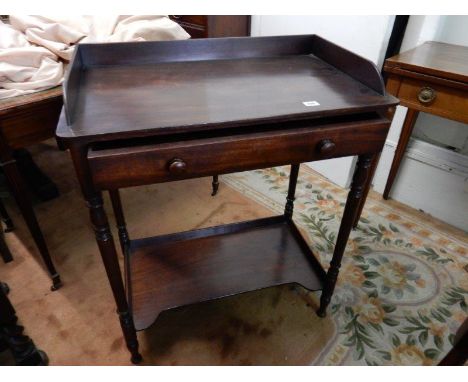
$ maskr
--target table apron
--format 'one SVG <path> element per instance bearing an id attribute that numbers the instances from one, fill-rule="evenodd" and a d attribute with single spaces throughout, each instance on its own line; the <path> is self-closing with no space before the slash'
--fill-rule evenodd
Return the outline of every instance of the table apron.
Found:
<path id="1" fill-rule="evenodd" d="M 463 123 L 468 123 L 468 89 L 463 90 L 449 87 L 421 80 L 417 80 L 408 78 L 402 78 L 396 96 L 400 99 L 401 105 L 417 110 L 453 120 Z M 424 89 L 428 89 L 433 92 L 433 99 L 425 103 L 418 98 Z"/>
<path id="2" fill-rule="evenodd" d="M 199 177 L 264 168 L 282 165 L 378 152 L 382 150 L 390 123 L 385 119 L 380 119 L 371 123 L 355 122 L 337 126 L 292 129 L 191 140 L 140 146 L 121 147 L 109 149 L 90 149 L 88 153 L 88 161 L 95 187 L 102 189 L 113 189 Z M 170 166 L 174 161 L 178 161 L 177 166 Z"/>

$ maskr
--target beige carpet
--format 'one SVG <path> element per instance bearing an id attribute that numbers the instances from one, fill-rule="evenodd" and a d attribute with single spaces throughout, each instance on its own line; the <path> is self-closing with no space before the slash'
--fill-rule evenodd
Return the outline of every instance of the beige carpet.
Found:
<path id="1" fill-rule="evenodd" d="M 403 264 L 410 287 L 385 286 L 385 277 L 393 281 L 399 265 L 390 268 L 394 274 L 381 277 L 365 267 L 381 265 L 392 245 L 399 246 L 399 253 L 414 254 L 421 249 L 402 246 L 396 240 L 412 240 L 410 232 L 417 231 L 420 242 L 415 241 L 413 247 L 434 240 L 434 233 L 444 240 L 445 258 L 436 247 L 437 260 L 459 255 L 455 269 L 447 271 L 446 286 L 456 285 L 463 274 L 459 269 L 466 263 L 466 236 L 458 231 L 394 203 L 384 203 L 374 196 L 365 212 L 365 219 L 348 247 L 350 261 L 345 263 L 336 295 L 332 303 L 333 313 L 323 320 L 314 315 L 319 294 L 311 294 L 297 285 L 273 288 L 164 312 L 150 329 L 138 334 L 145 364 L 178 365 L 196 364 L 213 365 L 298 365 L 321 364 L 434 364 L 450 349 L 449 339 L 466 315 L 462 308 L 448 307 L 450 316 L 427 330 L 425 345 L 416 344 L 421 332 L 403 334 L 394 330 L 405 330 L 404 318 L 442 297 L 445 289 L 439 286 L 436 294 L 429 286 L 432 263 L 429 255 L 420 254 L 423 264 Z M 39 347 L 47 352 L 52 365 L 130 365 L 123 341 L 111 294 L 68 154 L 56 150 L 53 141 L 34 147 L 33 153 L 39 164 L 59 186 L 61 198 L 36 206 L 37 214 L 65 287 L 51 293 L 49 280 L 41 265 L 37 252 L 14 203 L 5 201 L 18 229 L 5 236 L 16 260 L 6 265 L 0 262 L 0 279 L 11 285 L 10 297 L 24 326 Z M 122 195 L 130 236 L 135 238 L 273 215 L 282 210 L 287 174 L 279 169 L 223 176 L 219 196 L 211 197 L 210 178 L 123 190 Z M 337 219 L 345 193 L 309 170 L 302 169 L 295 219 L 326 265 L 335 227 Z M 364 324 L 366 333 L 351 333 L 349 322 Z M 438 263 L 438 267 L 451 267 L 454 260 Z M 311 222 L 310 209 L 314 210 L 319 220 Z M 386 230 L 378 236 L 372 229 L 379 231 L 379 223 Z M 372 242 L 368 233 L 381 238 Z M 464 298 L 465 294 L 456 290 L 451 292 Z M 420 232 L 422 222 L 428 235 Z"/>

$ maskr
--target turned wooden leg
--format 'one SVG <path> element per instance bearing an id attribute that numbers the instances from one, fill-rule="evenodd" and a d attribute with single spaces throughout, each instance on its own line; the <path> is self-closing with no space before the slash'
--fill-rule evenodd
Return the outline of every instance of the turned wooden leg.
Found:
<path id="1" fill-rule="evenodd" d="M 288 193 L 287 195 L 285 209 L 284 214 L 288 219 L 292 219 L 294 206 L 295 194 L 300 164 L 292 164 L 291 167 L 289 181 Z"/>
<path id="2" fill-rule="evenodd" d="M 380 159 L 380 153 L 379 153 L 372 158 L 371 166 L 369 172 L 369 181 L 367 182 L 365 187 L 363 191 L 363 195 L 361 199 L 355 219 L 353 224 L 353 228 L 356 228 L 359 222 L 369 191 L 371 187 L 372 181 L 373 178 Z"/>
<path id="3" fill-rule="evenodd" d="M 6 244 L 3 230 L 0 229 L 0 255 L 5 263 L 11 262 L 13 259 L 12 255 L 9 249 L 7 244 Z"/>
<path id="4" fill-rule="evenodd" d="M 118 311 L 121 327 L 123 332 L 127 347 L 131 354 L 131 359 L 132 363 L 139 363 L 142 359 L 138 349 L 138 342 L 135 328 L 132 316 L 130 312 L 126 298 L 124 287 L 116 250 L 106 214 L 103 205 L 102 195 L 99 192 L 87 198 L 87 202 L 90 213 L 90 217 L 94 228 L 96 239 L 116 303 Z"/>
<path id="5" fill-rule="evenodd" d="M 214 175 L 212 179 L 212 194 L 210 195 L 215 196 L 217 193 L 219 188 L 219 184 L 218 175 Z"/>
<path id="6" fill-rule="evenodd" d="M 368 182 L 370 182 L 370 169 L 373 155 L 361 155 L 358 160 L 354 174 L 350 190 L 347 199 L 332 259 L 326 277 L 325 285 L 321 295 L 320 304 L 317 314 L 321 317 L 325 317 L 327 306 L 329 305 L 336 283 L 343 255 L 360 203 L 363 194 Z"/>
<path id="7" fill-rule="evenodd" d="M 9 161 L 5 161 L 1 164 L 3 168 L 9 186 L 32 236 L 49 273 L 52 279 L 53 284 L 50 290 L 57 290 L 62 284 L 60 277 L 56 270 L 48 250 L 46 243 L 34 212 L 30 198 L 22 177 L 17 168 L 16 161 L 11 157 Z"/>
<path id="8" fill-rule="evenodd" d="M 0 218 L 3 222 L 5 225 L 4 233 L 10 232 L 14 230 L 14 227 L 13 222 L 8 213 L 8 212 L 5 207 L 0 197 Z"/>
<path id="9" fill-rule="evenodd" d="M 109 190 L 110 197 L 117 224 L 119 239 L 122 251 L 125 255 L 130 241 L 125 221 L 119 190 L 117 189 L 115 190 Z"/>
<path id="10" fill-rule="evenodd" d="M 11 232 L 14 228 L 13 223 L 0 197 L 0 217 L 5 225 L 4 231 L 0 226 L 0 255 L 5 263 L 11 262 L 13 259 L 12 255 L 5 241 L 4 233 Z"/>
<path id="11" fill-rule="evenodd" d="M 384 191 L 383 198 L 387 200 L 393 184 L 399 169 L 400 164 L 405 152 L 414 127 L 416 121 L 419 113 L 419 111 L 409 108 L 404 122 L 399 140 L 392 163 L 391 167 Z"/>
<path id="12" fill-rule="evenodd" d="M 90 219 L 92 223 L 101 256 L 117 307 L 117 310 L 126 345 L 131 354 L 131 360 L 134 364 L 141 362 L 142 358 L 138 350 L 138 341 L 135 327 L 126 297 L 125 291 L 114 241 L 111 233 L 107 217 L 103 205 L 102 193 L 94 191 L 92 179 L 87 161 L 87 154 L 88 148 L 84 146 L 73 147 L 72 145 L 70 152 L 80 184 L 90 212 Z"/>

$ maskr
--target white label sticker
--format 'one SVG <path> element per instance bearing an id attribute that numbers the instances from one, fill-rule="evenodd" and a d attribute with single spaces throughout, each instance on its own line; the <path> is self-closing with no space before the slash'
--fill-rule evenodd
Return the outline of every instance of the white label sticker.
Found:
<path id="1" fill-rule="evenodd" d="M 306 101 L 302 103 L 305 105 L 303 106 L 310 107 L 315 106 L 319 106 L 320 104 L 319 102 L 315 101 Z"/>

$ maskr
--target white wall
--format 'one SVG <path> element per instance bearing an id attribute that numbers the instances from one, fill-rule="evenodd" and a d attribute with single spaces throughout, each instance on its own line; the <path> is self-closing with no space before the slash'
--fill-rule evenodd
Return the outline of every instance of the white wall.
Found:
<path id="1" fill-rule="evenodd" d="M 468 43 L 468 16 L 443 16 L 443 23 L 440 28 L 439 33 L 437 37 L 437 41 L 453 44 L 466 46 Z"/>
<path id="2" fill-rule="evenodd" d="M 400 51 L 403 52 L 413 48 L 427 41 L 436 40 L 440 34 L 440 30 L 445 16 L 411 16 L 410 17 Z"/>
<path id="3" fill-rule="evenodd" d="M 257 16 L 252 16 L 251 32 L 253 36 L 308 34 L 317 34 L 373 61 L 380 68 L 383 62 L 384 57 L 394 20 L 394 16 Z M 315 162 L 310 166 L 315 169 L 340 186 L 347 187 L 351 179 L 355 158 L 350 157 L 332 160 Z"/>
<path id="4" fill-rule="evenodd" d="M 354 52 L 371 60 L 380 67 L 382 65 L 384 56 L 392 29 L 395 16 L 256 16 L 252 16 L 251 32 L 252 36 L 282 35 L 305 34 L 317 34 Z"/>
<path id="5" fill-rule="evenodd" d="M 468 231 L 468 157 L 416 139 L 411 139 L 406 153 L 392 188 L 390 197 L 414 208 L 425 212 L 463 230 Z M 386 142 L 373 182 L 373 187 L 376 192 L 383 193 L 399 136 L 396 132 L 400 129 L 406 114 L 406 108 L 399 107 L 392 123 L 392 128 Z"/>

